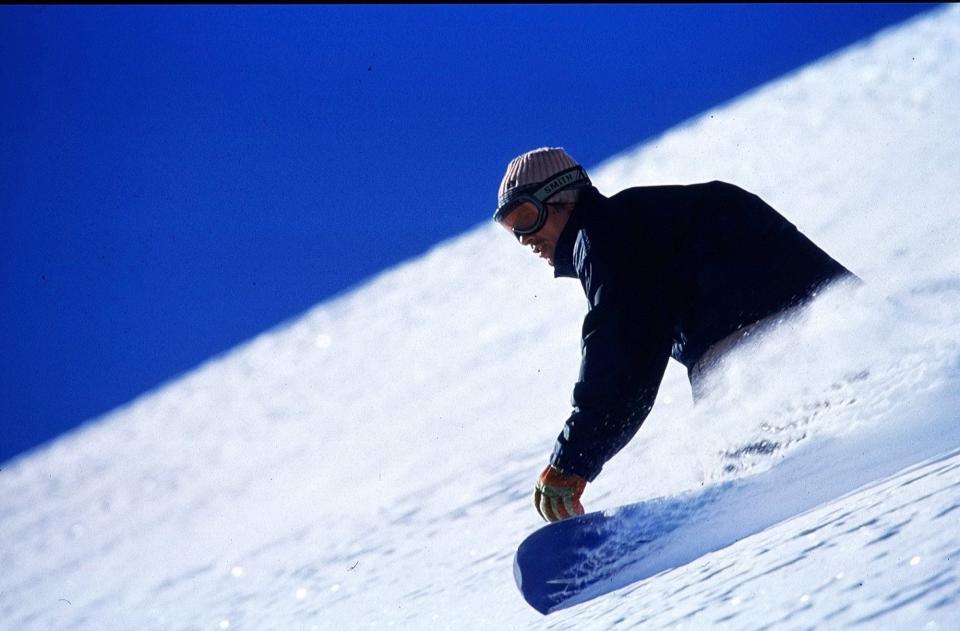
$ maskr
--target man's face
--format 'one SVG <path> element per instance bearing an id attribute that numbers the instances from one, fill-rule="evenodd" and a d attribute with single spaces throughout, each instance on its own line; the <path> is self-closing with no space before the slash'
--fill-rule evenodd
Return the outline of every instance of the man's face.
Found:
<path id="1" fill-rule="evenodd" d="M 553 268 L 556 247 L 559 238 L 569 218 L 570 214 L 568 210 L 562 210 L 560 206 L 548 204 L 548 214 L 547 219 L 542 228 L 533 234 L 520 236 L 519 240 L 522 245 L 531 247 L 532 251 L 541 258 L 545 259 L 549 265 Z"/>

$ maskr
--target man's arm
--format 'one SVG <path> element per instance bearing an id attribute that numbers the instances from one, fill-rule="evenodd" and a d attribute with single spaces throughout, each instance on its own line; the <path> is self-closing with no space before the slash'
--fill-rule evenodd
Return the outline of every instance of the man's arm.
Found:
<path id="1" fill-rule="evenodd" d="M 625 301 L 619 294 L 628 290 L 620 280 L 625 270 L 618 277 L 590 243 L 584 239 L 578 243 L 576 260 L 577 268 L 590 304 L 590 309 L 584 320 L 582 334 L 582 358 L 580 374 L 572 396 L 573 410 L 556 442 L 550 462 L 564 473 L 577 475 L 589 481 L 595 479 L 605 463 L 624 447 L 634 436 L 651 410 L 670 356 L 672 341 L 669 325 L 663 314 L 662 296 L 652 295 L 645 305 L 639 300 Z M 638 287 L 630 287 L 631 292 L 639 291 Z"/>

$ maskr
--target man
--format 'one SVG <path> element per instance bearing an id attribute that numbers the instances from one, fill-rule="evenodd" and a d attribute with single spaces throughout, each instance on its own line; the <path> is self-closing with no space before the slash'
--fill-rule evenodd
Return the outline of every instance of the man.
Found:
<path id="1" fill-rule="evenodd" d="M 590 306 L 582 328 L 582 364 L 572 398 L 573 410 L 556 442 L 550 461 L 536 483 L 534 499 L 538 512 L 549 522 L 584 513 L 580 498 L 588 482 L 595 480 L 603 465 L 630 441 L 650 412 L 670 356 L 686 366 L 695 398 L 702 397 L 704 377 L 720 358 L 751 333 L 777 322 L 786 312 L 807 302 L 830 281 L 856 277 L 814 244 L 760 198 L 733 185 L 717 181 L 701 184 L 628 188 L 608 198 L 593 187 L 586 172 L 563 149 L 543 147 L 511 160 L 501 184 L 494 219 L 554 268 L 555 277 L 579 277 Z"/>

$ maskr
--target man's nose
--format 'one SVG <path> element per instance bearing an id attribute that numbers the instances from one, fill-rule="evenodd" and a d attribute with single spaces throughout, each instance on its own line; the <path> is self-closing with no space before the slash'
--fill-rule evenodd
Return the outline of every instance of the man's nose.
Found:
<path id="1" fill-rule="evenodd" d="M 518 238 L 521 244 L 525 246 L 529 244 L 531 241 L 531 235 L 520 235 Z"/>

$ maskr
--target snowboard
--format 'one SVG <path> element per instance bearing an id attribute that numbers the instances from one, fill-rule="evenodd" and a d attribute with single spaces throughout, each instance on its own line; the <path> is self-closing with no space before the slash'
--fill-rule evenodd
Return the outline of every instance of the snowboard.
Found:
<path id="1" fill-rule="evenodd" d="M 729 487 L 725 483 L 704 490 L 673 497 L 660 498 L 623 506 L 612 510 L 591 513 L 549 524 L 532 533 L 519 545 L 514 560 L 514 578 L 523 598 L 537 611 L 546 614 L 584 602 L 694 560 L 718 543 L 701 531 L 717 518 L 717 501 Z"/>

